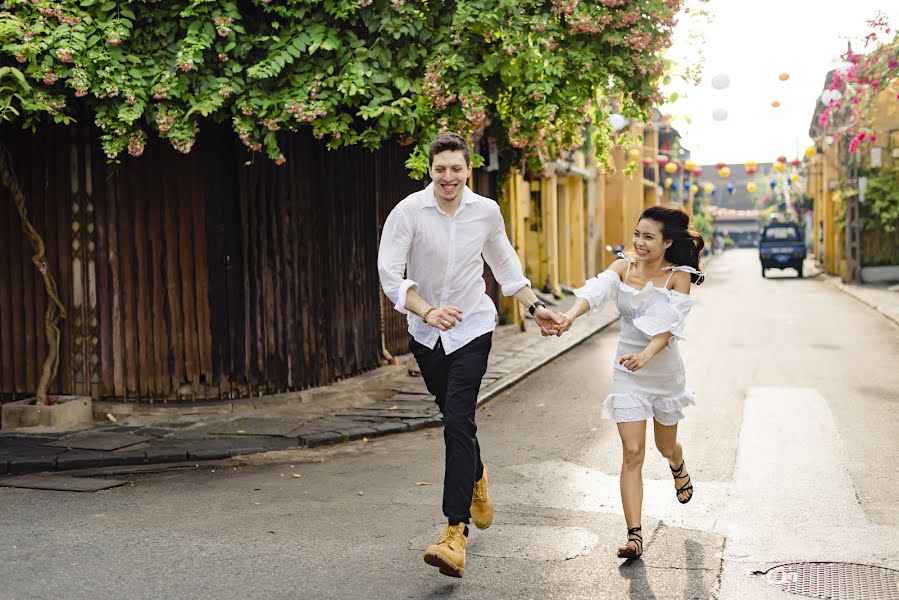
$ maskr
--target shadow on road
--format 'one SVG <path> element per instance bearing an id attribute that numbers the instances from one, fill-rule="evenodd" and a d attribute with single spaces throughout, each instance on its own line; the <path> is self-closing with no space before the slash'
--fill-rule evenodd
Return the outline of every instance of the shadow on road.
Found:
<path id="1" fill-rule="evenodd" d="M 642 560 L 638 559 L 634 560 L 629 559 L 619 566 L 619 573 L 629 582 L 628 592 L 630 598 L 638 598 L 642 600 L 656 600 L 656 597 L 649 585 L 645 566 Z"/>

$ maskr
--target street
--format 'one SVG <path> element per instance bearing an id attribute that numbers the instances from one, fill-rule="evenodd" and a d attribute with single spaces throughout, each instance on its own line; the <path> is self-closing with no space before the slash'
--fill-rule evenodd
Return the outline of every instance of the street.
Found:
<path id="1" fill-rule="evenodd" d="M 713 259 L 704 284 L 693 288 L 694 305 L 681 349 L 697 404 L 687 410 L 679 435 L 696 492 L 689 505 L 678 504 L 666 462 L 655 449 L 648 429 L 643 527 L 646 544 L 643 559 L 626 565 L 614 555 L 626 534 L 618 490 L 620 444 L 614 423 L 600 419 L 601 403 L 609 391 L 619 325 L 610 326 L 478 410 L 479 438 L 496 508 L 494 524 L 485 532 L 472 528 L 464 579 L 447 579 L 422 562 L 422 550 L 440 533 L 444 442 L 439 428 L 324 448 L 289 450 L 191 469 L 132 475 L 130 485 L 92 494 L 0 488 L 0 599 L 318 598 L 597 599 L 603 598 L 760 599 L 796 598 L 750 573 L 793 562 L 842 561 L 899 569 L 899 487 L 895 481 L 899 459 L 899 329 L 889 320 L 807 271 L 805 280 L 790 270 L 760 277 L 756 250 L 731 250 Z"/>

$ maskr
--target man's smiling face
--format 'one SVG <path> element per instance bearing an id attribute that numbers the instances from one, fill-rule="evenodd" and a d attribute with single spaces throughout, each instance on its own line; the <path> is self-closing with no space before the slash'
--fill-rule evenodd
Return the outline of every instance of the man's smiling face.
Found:
<path id="1" fill-rule="evenodd" d="M 446 150 L 435 155 L 429 168 L 429 174 L 434 183 L 434 193 L 438 200 L 448 204 L 460 199 L 472 167 L 468 164 L 462 151 L 454 150 Z"/>

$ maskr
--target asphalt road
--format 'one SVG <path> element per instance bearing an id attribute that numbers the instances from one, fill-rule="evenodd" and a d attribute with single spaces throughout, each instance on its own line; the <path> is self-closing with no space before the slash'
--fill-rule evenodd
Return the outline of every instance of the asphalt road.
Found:
<path id="1" fill-rule="evenodd" d="M 623 565 L 613 552 L 626 538 L 617 482 L 621 451 L 615 425 L 600 419 L 600 404 L 609 390 L 618 326 L 607 329 L 504 393 L 479 411 L 480 438 L 497 513 L 492 528 L 472 533 L 464 579 L 445 578 L 421 561 L 422 550 L 439 534 L 443 452 L 441 430 L 429 430 L 317 450 L 294 450 L 248 458 L 243 465 L 224 463 L 131 476 L 130 485 L 92 494 L 0 488 L 0 599 L 353 598 L 535 598 L 798 599 L 749 574 L 783 563 L 802 561 L 850 561 L 899 569 L 899 487 L 895 483 L 899 461 L 899 327 L 818 278 L 795 279 L 791 270 L 762 280 L 754 252 L 735 250 L 718 257 L 710 266 L 707 283 L 694 290 L 694 307 L 681 348 L 697 402 L 681 425 L 681 439 L 697 493 L 689 505 L 678 505 L 666 462 L 648 440 L 643 528 L 647 539 L 643 560 Z"/>

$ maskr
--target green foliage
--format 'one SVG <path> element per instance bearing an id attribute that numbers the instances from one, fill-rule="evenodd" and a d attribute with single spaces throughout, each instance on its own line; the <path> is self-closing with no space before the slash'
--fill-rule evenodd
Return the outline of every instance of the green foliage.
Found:
<path id="1" fill-rule="evenodd" d="M 407 166 L 418 177 L 426 168 L 426 145 L 439 130 L 453 129 L 474 140 L 487 133 L 511 151 L 511 158 L 540 173 L 546 162 L 584 143 L 584 125 L 593 122 L 592 142 L 599 159 L 607 158 L 612 139 L 606 106 L 615 101 L 626 116 L 643 119 L 649 107 L 660 100 L 658 85 L 664 66 L 660 53 L 668 46 L 681 0 L 294 0 L 285 3 L 268 0 L 79 0 L 7 0 L 0 5 L 0 65 L 23 75 L 10 84 L 10 70 L 0 77 L 0 118 L 32 126 L 47 118 L 62 123 L 87 114 L 101 130 L 103 150 L 113 160 L 124 152 L 140 156 L 150 131 L 169 141 L 178 150 L 189 153 L 204 117 L 228 122 L 250 151 L 263 151 L 279 164 L 285 161 L 278 143 L 279 132 L 308 128 L 331 148 L 359 143 L 373 149 L 392 137 L 417 146 Z"/>
<path id="2" fill-rule="evenodd" d="M 895 233 L 899 224 L 899 170 L 893 169 L 876 176 L 868 177 L 868 186 L 865 196 L 865 201 L 862 206 L 861 213 L 863 220 L 863 228 L 867 231 L 879 229 L 889 233 Z"/>
<path id="3" fill-rule="evenodd" d="M 705 243 L 708 248 L 711 248 L 712 240 L 714 232 L 712 222 L 712 217 L 705 211 L 694 214 L 692 221 L 692 225 L 695 230 L 701 234 Z"/>

